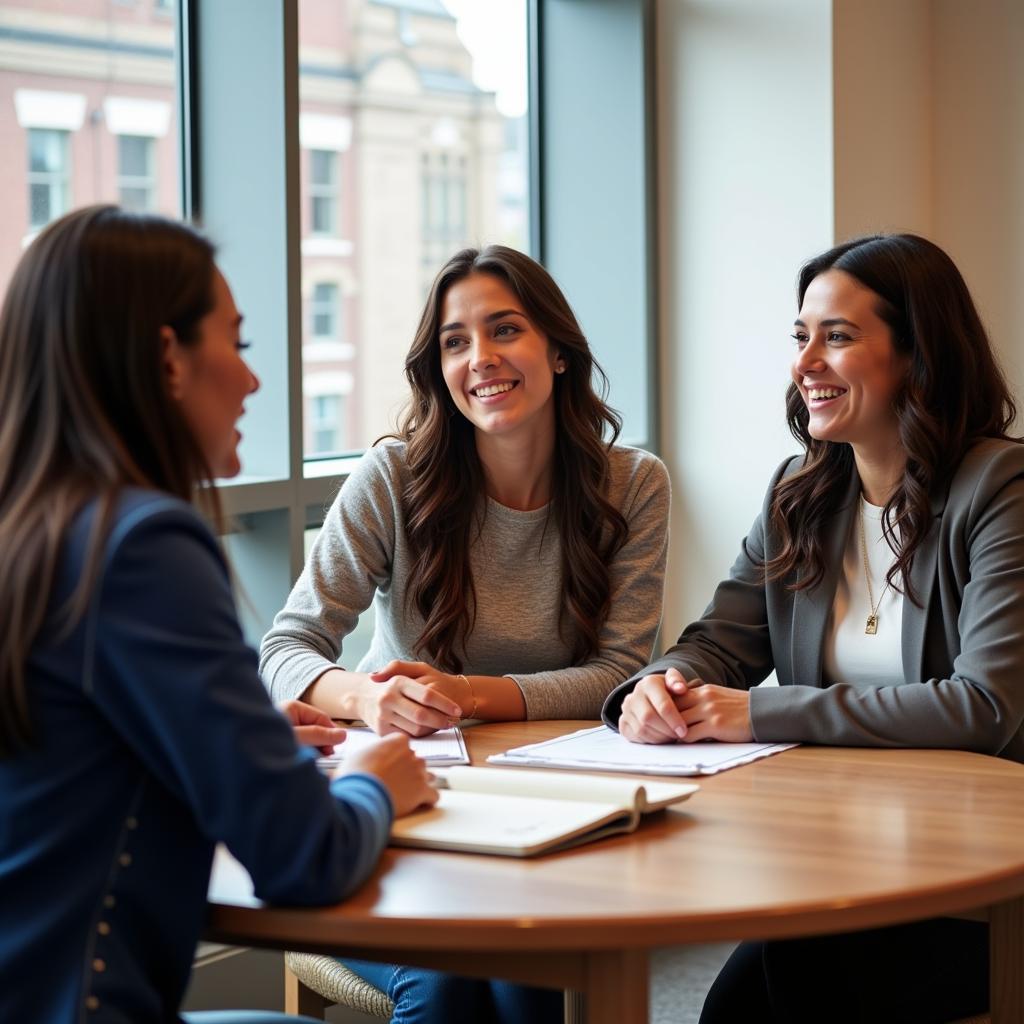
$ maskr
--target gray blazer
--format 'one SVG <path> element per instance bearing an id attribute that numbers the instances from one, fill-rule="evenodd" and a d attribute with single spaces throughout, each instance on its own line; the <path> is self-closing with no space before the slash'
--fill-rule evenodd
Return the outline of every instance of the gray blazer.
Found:
<path id="1" fill-rule="evenodd" d="M 775 669 L 781 686 L 753 689 L 750 704 L 752 730 L 757 741 L 788 741 L 853 746 L 958 748 L 1024 760 L 1024 445 L 987 438 L 975 444 L 963 458 L 946 493 L 933 496 L 934 525 L 916 554 L 909 577 L 922 607 L 905 598 L 902 627 L 903 677 L 886 686 L 861 689 L 845 684 L 827 685 L 821 676 L 824 637 L 861 484 L 855 470 L 828 536 L 826 576 L 816 588 L 793 593 L 782 581 L 764 583 L 762 565 L 779 551 L 778 539 L 768 527 L 771 496 L 778 480 L 802 464 L 802 456 L 785 461 L 774 474 L 761 510 L 726 580 L 720 584 L 702 618 L 685 629 L 675 647 L 611 692 L 602 711 L 604 720 L 615 728 L 623 700 L 640 678 L 676 667 L 685 677 L 749 690 Z"/>

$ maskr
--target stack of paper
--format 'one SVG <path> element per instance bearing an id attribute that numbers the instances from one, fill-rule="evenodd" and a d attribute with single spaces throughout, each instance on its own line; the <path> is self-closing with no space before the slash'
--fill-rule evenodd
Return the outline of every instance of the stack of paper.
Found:
<path id="1" fill-rule="evenodd" d="M 419 738 L 411 738 L 410 744 L 415 753 L 424 759 L 429 767 L 434 767 L 469 764 L 469 759 L 461 729 L 454 727 Z M 334 755 L 318 757 L 317 764 L 324 769 L 333 769 L 342 763 L 348 755 L 378 741 L 380 737 L 368 728 L 351 728 L 346 730 L 347 734 L 344 742 L 336 746 Z"/>
<path id="2" fill-rule="evenodd" d="M 578 769 L 594 771 L 677 776 L 708 775 L 789 749 L 797 744 L 735 743 L 708 742 L 655 745 L 631 743 L 606 725 L 577 731 L 551 740 L 519 747 L 487 758 L 492 764 Z"/>

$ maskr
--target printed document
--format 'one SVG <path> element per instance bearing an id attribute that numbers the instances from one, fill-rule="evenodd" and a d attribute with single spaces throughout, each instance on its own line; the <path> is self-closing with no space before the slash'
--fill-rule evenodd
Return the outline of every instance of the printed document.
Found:
<path id="1" fill-rule="evenodd" d="M 428 767 L 434 767 L 470 764 L 461 728 L 453 727 L 423 737 L 410 739 L 410 745 L 415 753 L 426 761 Z M 342 763 L 347 755 L 378 741 L 381 737 L 368 728 L 347 728 L 345 742 L 336 745 L 334 755 L 318 757 L 317 763 L 322 769 L 330 770 Z"/>
<path id="2" fill-rule="evenodd" d="M 577 731 L 551 740 L 515 748 L 487 759 L 492 764 L 576 769 L 593 771 L 680 776 L 709 775 L 792 748 L 795 744 L 698 742 L 657 745 L 631 743 L 606 725 Z"/>

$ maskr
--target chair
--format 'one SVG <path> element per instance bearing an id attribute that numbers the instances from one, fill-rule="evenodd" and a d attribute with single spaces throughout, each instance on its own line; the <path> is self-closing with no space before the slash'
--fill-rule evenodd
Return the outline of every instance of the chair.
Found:
<path id="1" fill-rule="evenodd" d="M 325 955 L 285 952 L 285 977 L 286 1013 L 303 1014 L 323 1020 L 326 1007 L 339 1004 L 372 1016 L 387 1020 L 392 1017 L 393 1003 L 387 996 L 332 957 Z M 584 1019 L 583 999 L 579 993 L 566 991 L 565 996 L 565 1024 L 580 1024 Z M 986 1018 L 977 1024 L 989 1024 Z M 976 1024 L 974 1020 L 961 1024 Z"/>
<path id="2" fill-rule="evenodd" d="M 390 1020 L 393 1010 L 393 1004 L 386 994 L 364 980 L 333 957 L 317 954 L 285 952 L 285 978 L 286 1012 L 307 1015 L 322 1020 L 328 1006 L 339 1004 L 377 1018 Z"/>

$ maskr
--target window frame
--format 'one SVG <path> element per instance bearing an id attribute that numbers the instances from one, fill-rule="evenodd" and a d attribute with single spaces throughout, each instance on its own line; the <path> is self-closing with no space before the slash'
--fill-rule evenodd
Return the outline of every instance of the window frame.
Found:
<path id="1" fill-rule="evenodd" d="M 156 208 L 157 188 L 158 184 L 156 170 L 157 159 L 155 138 L 151 136 L 120 134 L 116 136 L 117 154 L 117 175 L 116 182 L 120 204 L 129 209 L 137 209 L 141 212 L 151 212 Z M 135 174 L 126 174 L 123 169 L 123 146 L 126 139 L 143 144 L 146 161 L 146 173 L 141 175 Z M 124 199 L 125 190 L 145 191 L 146 201 L 142 207 L 129 206 Z"/>
<path id="2" fill-rule="evenodd" d="M 340 234 L 339 216 L 340 170 L 340 154 L 332 149 L 307 149 L 308 172 L 307 185 L 309 236 L 315 238 L 337 238 Z M 322 157 L 329 171 L 328 180 L 319 182 L 314 172 L 317 163 L 317 157 Z M 317 227 L 317 210 L 325 208 L 328 212 L 328 225 L 324 228 Z"/>
<path id="3" fill-rule="evenodd" d="M 309 319 L 308 332 L 305 339 L 305 344 L 328 342 L 341 342 L 345 340 L 342 325 L 342 313 L 341 288 L 337 281 L 327 280 L 315 280 L 309 302 Z M 330 328 L 326 331 L 318 331 L 318 318 L 329 318 Z M 324 297 L 323 292 L 318 296 L 318 289 L 328 290 L 328 297 Z"/>
<path id="4" fill-rule="evenodd" d="M 71 133 L 68 129 L 35 127 L 27 127 L 26 132 L 27 181 L 28 189 L 28 227 L 30 233 L 38 232 L 50 222 L 71 210 Z M 33 135 L 43 135 L 56 137 L 61 154 L 61 168 L 56 171 L 47 170 L 39 171 L 32 168 Z M 33 190 L 38 187 L 46 187 L 49 197 L 49 216 L 41 222 L 36 222 L 34 215 Z M 55 189 L 59 192 L 60 208 L 54 211 L 53 206 L 53 198 Z"/>
<path id="5" fill-rule="evenodd" d="M 343 411 L 344 395 L 336 393 L 311 394 L 309 403 L 310 415 L 310 422 L 309 427 L 314 455 L 321 451 L 332 454 L 337 452 L 339 446 L 337 442 L 337 425 Z M 327 445 L 316 445 L 315 440 L 318 433 L 329 431 L 332 437 L 332 443 Z M 329 402 L 333 405 L 333 414 L 323 415 L 319 407 L 320 403 Z M 323 424 L 333 424 L 326 428 Z"/>

